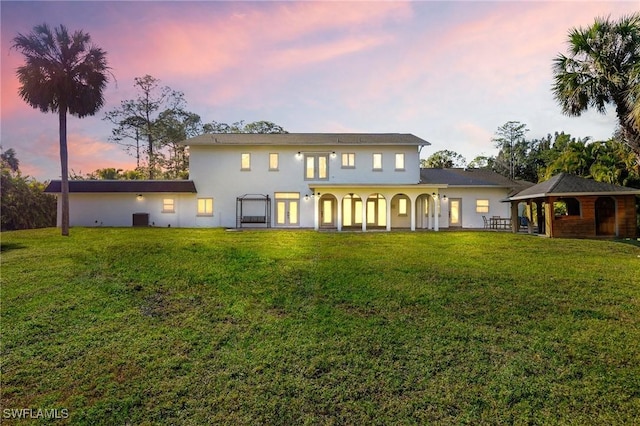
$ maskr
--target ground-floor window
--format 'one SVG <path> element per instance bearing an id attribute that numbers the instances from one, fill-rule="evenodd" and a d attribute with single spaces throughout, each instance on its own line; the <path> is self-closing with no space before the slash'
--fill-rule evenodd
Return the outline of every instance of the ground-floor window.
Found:
<path id="1" fill-rule="evenodd" d="M 198 198 L 197 203 L 197 215 L 200 216 L 213 216 L 213 198 Z"/>
<path id="2" fill-rule="evenodd" d="M 172 198 L 166 198 L 164 199 L 163 200 L 163 204 L 162 213 L 175 213 L 175 200 Z"/>
<path id="3" fill-rule="evenodd" d="M 561 198 L 553 203 L 554 210 L 554 214 L 556 217 L 561 216 L 580 216 L 580 202 L 575 198 Z"/>
<path id="4" fill-rule="evenodd" d="M 477 199 L 476 202 L 476 213 L 489 213 L 489 200 L 487 199 Z"/>
<path id="5" fill-rule="evenodd" d="M 398 199 L 398 215 L 401 216 L 407 216 L 408 214 L 408 199 L 403 197 Z"/>

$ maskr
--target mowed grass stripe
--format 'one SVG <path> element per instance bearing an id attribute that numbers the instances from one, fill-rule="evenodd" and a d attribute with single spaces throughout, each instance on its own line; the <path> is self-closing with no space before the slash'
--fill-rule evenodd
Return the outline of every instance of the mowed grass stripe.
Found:
<path id="1" fill-rule="evenodd" d="M 557 240 L 504 233 L 463 232 L 321 233 L 306 231 L 227 231 L 216 229 L 73 229 L 70 238 L 61 238 L 54 229 L 2 233 L 2 408 L 68 408 L 70 424 L 422 424 L 426 423 L 629 424 L 640 421 L 640 247 L 611 241 Z"/>

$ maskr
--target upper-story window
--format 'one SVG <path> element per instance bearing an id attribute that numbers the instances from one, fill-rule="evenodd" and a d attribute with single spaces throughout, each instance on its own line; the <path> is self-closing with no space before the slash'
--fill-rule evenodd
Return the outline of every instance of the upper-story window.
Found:
<path id="1" fill-rule="evenodd" d="M 305 180 L 328 180 L 328 154 L 305 154 Z"/>
<path id="2" fill-rule="evenodd" d="M 279 167 L 279 157 L 278 153 L 270 153 L 269 156 L 269 171 L 278 171 Z"/>
<path id="3" fill-rule="evenodd" d="M 405 169 L 405 157 L 404 153 L 396 153 L 395 156 L 395 170 L 398 171 L 404 171 Z"/>
<path id="4" fill-rule="evenodd" d="M 242 153 L 241 156 L 241 170 L 243 171 L 247 171 L 251 170 L 251 154 L 249 153 Z"/>
<path id="5" fill-rule="evenodd" d="M 382 169 L 382 153 L 373 153 L 372 159 L 373 161 L 372 167 L 374 171 L 381 171 Z"/>
<path id="6" fill-rule="evenodd" d="M 342 168 L 355 168 L 355 153 L 342 153 Z"/>

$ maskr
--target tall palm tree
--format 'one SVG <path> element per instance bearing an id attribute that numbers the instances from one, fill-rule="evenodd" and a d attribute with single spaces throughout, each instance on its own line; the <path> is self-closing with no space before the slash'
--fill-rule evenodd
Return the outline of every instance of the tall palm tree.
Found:
<path id="1" fill-rule="evenodd" d="M 569 34 L 569 56 L 559 55 L 554 61 L 554 79 L 553 94 L 560 104 L 564 113 L 568 115 L 578 116 L 591 107 L 604 114 L 608 104 L 613 104 L 616 109 L 617 118 L 626 143 L 632 148 L 640 165 L 640 77 L 640 12 L 620 18 L 616 23 L 608 18 L 597 18 L 592 26 L 585 28 L 573 28 Z"/>
<path id="2" fill-rule="evenodd" d="M 33 107 L 45 112 L 59 113 L 59 134 L 61 169 L 61 186 L 62 208 L 61 227 L 63 236 L 69 236 L 68 163 L 67 138 L 67 112 L 80 118 L 95 114 L 104 104 L 103 91 L 106 86 L 108 69 L 105 51 L 92 45 L 90 35 L 81 31 L 77 31 L 70 35 L 66 27 L 61 25 L 52 31 L 46 23 L 34 27 L 32 32 L 26 35 L 18 34 L 13 40 L 13 47 L 25 56 L 25 64 L 17 69 L 17 75 L 20 83 L 19 96 Z"/>

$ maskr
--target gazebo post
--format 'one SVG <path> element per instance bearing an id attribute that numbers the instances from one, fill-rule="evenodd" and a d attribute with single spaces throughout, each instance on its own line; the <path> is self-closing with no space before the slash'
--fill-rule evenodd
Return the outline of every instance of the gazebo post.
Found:
<path id="1" fill-rule="evenodd" d="M 527 206 L 529 214 L 528 217 L 527 222 L 528 232 L 529 234 L 533 234 L 533 200 L 529 199 L 528 201 L 527 199 Z"/>
<path id="2" fill-rule="evenodd" d="M 513 233 L 517 233 L 519 229 L 518 205 L 518 201 L 511 201 L 511 219 L 512 231 Z"/>

